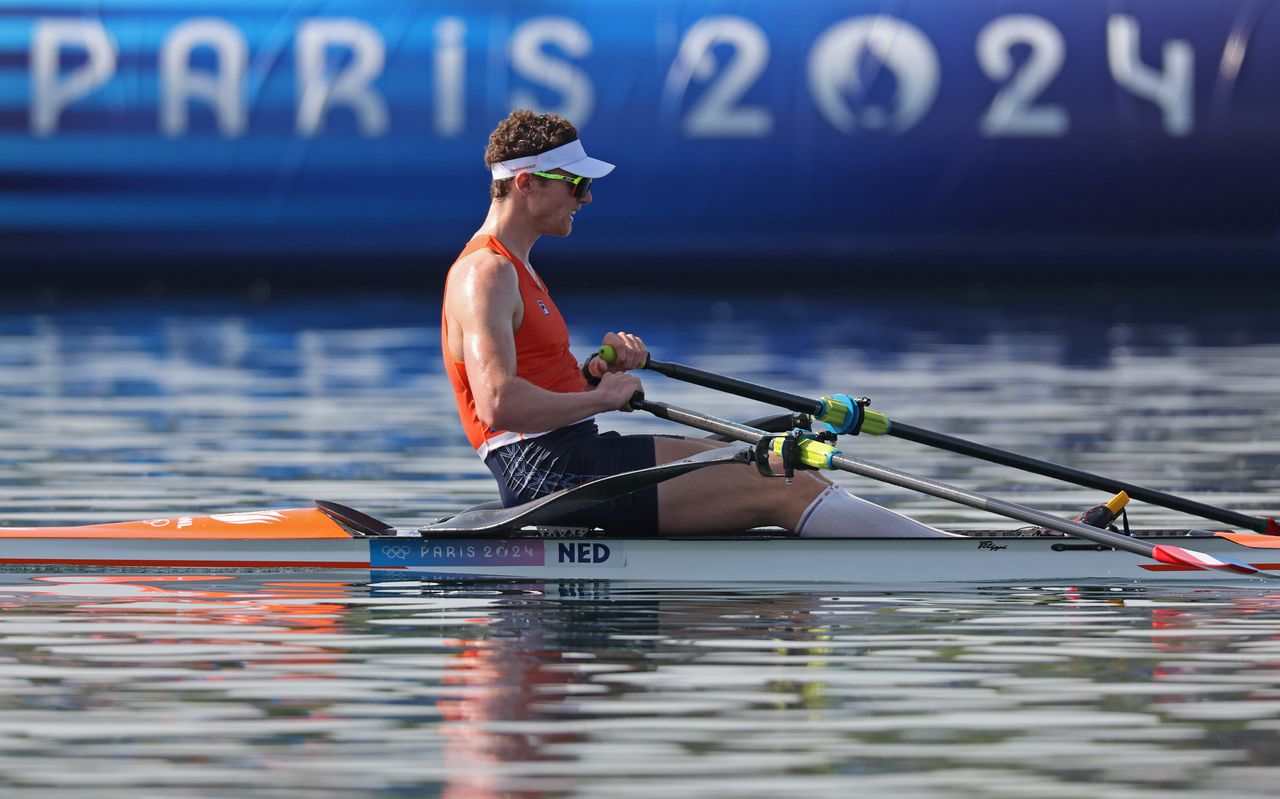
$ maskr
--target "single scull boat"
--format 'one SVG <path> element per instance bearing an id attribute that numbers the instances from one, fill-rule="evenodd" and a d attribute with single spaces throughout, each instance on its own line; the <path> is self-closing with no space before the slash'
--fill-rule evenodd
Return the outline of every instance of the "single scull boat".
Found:
<path id="1" fill-rule="evenodd" d="M 954 539 L 853 538 L 845 539 L 797 539 L 779 530 L 755 530 L 732 536 L 617 538 L 599 532 L 539 526 L 501 532 L 440 524 L 423 528 L 393 528 L 335 503 L 317 502 L 317 507 L 164 518 L 77 527 L 0 529 L 0 568 L 32 570 L 277 570 L 389 572 L 408 576 L 718 582 L 760 581 L 834 583 L 905 583 L 943 581 L 1078 581 L 1094 579 L 1133 581 L 1251 579 L 1156 561 L 1067 536 L 1036 534 L 1033 530 L 968 532 Z M 1280 574 L 1280 537 L 1237 533 L 1199 534 L 1171 530 L 1138 533 L 1136 539 L 1154 544 L 1189 545 L 1201 553 L 1244 562 L 1262 571 Z"/>
<path id="2" fill-rule="evenodd" d="M 419 528 L 397 528 L 338 503 L 317 501 L 314 508 L 243 512 L 61 528 L 0 528 L 0 568 L 49 569 L 83 568 L 261 570 L 353 570 L 431 577 L 709 582 L 868 583 L 1063 581 L 1280 580 L 1280 525 L 1271 517 L 1254 517 L 897 423 L 846 396 L 811 400 L 686 367 L 651 361 L 647 366 L 672 376 L 781 405 L 805 415 L 782 417 L 780 427 L 746 425 L 635 396 L 630 406 L 747 446 L 725 446 L 674 462 L 602 478 L 511 508 L 483 505 Z M 737 464 L 770 473 L 780 462 L 783 478 L 799 468 L 840 470 L 915 490 L 1033 525 L 1010 531 L 963 532 L 952 538 L 876 538 L 850 529 L 848 538 L 802 539 L 778 530 L 752 530 L 733 535 L 622 537 L 604 531 L 556 526 L 567 513 L 707 467 Z M 891 433 L 895 427 L 917 441 L 1082 484 L 1120 492 L 1113 502 L 1132 493 L 1143 500 L 1253 531 L 1159 530 L 1127 534 L 1049 515 L 1040 511 L 857 459 L 833 445 L 837 434 Z M 815 435 L 808 431 L 810 418 L 827 423 L 831 433 Z"/>

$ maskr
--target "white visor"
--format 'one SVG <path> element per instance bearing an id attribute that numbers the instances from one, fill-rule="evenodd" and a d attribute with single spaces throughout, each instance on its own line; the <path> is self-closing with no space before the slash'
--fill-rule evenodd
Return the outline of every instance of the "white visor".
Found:
<path id="1" fill-rule="evenodd" d="M 547 171 L 560 168 L 574 175 L 595 179 L 605 177 L 614 169 L 614 165 L 587 156 L 580 140 L 576 139 L 568 143 L 536 155 L 506 160 L 493 165 L 491 170 L 493 179 L 498 180 L 513 177 L 522 172 L 537 171 Z"/>

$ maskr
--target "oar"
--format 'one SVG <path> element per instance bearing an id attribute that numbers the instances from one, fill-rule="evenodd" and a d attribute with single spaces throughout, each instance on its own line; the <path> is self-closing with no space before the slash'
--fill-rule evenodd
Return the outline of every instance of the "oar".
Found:
<path id="1" fill-rule="evenodd" d="M 474 534 L 512 531 L 525 526 L 554 522 L 565 515 L 709 466 L 751 462 L 752 454 L 748 448 L 725 447 L 711 450 L 681 460 L 604 477 L 552 493 L 530 502 L 508 508 L 487 508 L 464 511 L 453 517 L 419 528 L 424 535 L 449 534 Z"/>
<path id="2" fill-rule="evenodd" d="M 889 419 L 885 414 L 863 406 L 846 396 L 839 395 L 816 400 L 679 364 L 660 361 L 649 358 L 644 368 L 680 380 L 808 414 L 836 431 L 893 436 L 1084 486 L 1114 493 L 1124 491 L 1134 498 L 1156 505 L 1265 534 L 1280 535 L 1280 523 L 1269 517 L 1252 516 L 1124 481 L 1037 459 Z M 614 356 L 612 347 L 601 347 L 600 358 L 610 363 Z"/>
<path id="3" fill-rule="evenodd" d="M 841 470 L 997 514 L 1120 550 L 1151 558 L 1161 563 L 1280 579 L 1280 575 L 1270 575 L 1248 564 L 1218 558 L 1192 549 L 1166 544 L 1154 545 L 1146 541 L 1067 520 L 1024 506 L 962 489 L 849 457 L 830 444 L 810 438 L 793 440 L 800 463 L 813 468 Z M 629 402 L 633 409 L 646 411 L 656 416 L 757 446 L 767 439 L 771 450 L 781 455 L 786 436 L 769 433 L 737 423 L 663 403 L 650 401 L 638 394 Z"/>

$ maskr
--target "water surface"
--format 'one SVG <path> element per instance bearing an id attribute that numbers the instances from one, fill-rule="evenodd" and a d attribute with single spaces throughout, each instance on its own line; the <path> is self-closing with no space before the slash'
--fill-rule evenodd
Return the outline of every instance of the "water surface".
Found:
<path id="1" fill-rule="evenodd" d="M 201 796 L 334 797 L 356 795 L 518 797 L 1031 796 L 1274 796 L 1280 720 L 1277 593 L 1220 589 L 1107 587 L 909 587 L 896 591 L 612 586 L 605 584 L 363 584 L 290 578 L 63 576 L 9 581 L 0 588 L 0 780 L 9 796 Z"/>
<path id="2" fill-rule="evenodd" d="M 0 577 L 0 783 L 6 796 L 348 797 L 353 795 L 482 797 L 1071 796 L 1271 796 L 1280 777 L 1280 660 L 1277 591 L 1261 587 L 927 585 L 865 586 L 385 583 L 368 575 L 48 573 L 29 570 Z M 438 357 L 438 296 L 378 295 L 265 300 L 217 296 L 140 300 L 9 300 L 0 321 L 0 519 L 10 525 L 83 523 L 308 504 L 327 497 L 408 526 L 495 496 L 488 474 L 462 437 Z M 917 297 L 687 296 L 604 292 L 560 297 L 580 356 L 616 327 L 644 335 L 656 356 L 806 394 L 865 394 L 893 418 L 1254 513 L 1280 513 L 1280 341 L 1264 297 L 1128 298 L 1088 293 Z M 1069 516 L 1106 498 L 1094 492 L 889 438 L 858 437 L 844 444 L 856 456 Z M 849 476 L 850 489 L 941 526 L 992 527 L 983 513 Z M 647 374 L 649 397 L 730 417 L 751 419 L 769 408 Z M 672 424 L 638 414 L 608 414 L 601 425 L 623 431 L 673 432 Z M 1188 526 L 1196 519 L 1134 503 L 1136 526 Z"/>

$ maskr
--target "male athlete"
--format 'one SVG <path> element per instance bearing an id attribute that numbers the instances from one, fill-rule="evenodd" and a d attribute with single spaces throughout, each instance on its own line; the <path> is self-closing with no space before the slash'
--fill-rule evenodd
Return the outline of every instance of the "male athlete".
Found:
<path id="1" fill-rule="evenodd" d="M 612 364 L 590 356 L 581 366 L 569 349 L 568 328 L 529 259 L 532 247 L 541 235 L 569 236 L 577 213 L 592 202 L 592 181 L 607 176 L 615 166 L 587 156 L 574 125 L 558 116 L 517 109 L 493 130 L 484 156 L 492 177 L 488 217 L 451 267 L 446 282 L 442 319 L 442 354 L 466 434 L 497 480 L 503 504 L 510 506 L 599 477 L 680 459 L 724 444 L 696 438 L 600 433 L 593 416 L 625 407 L 642 382 L 629 371 L 643 366 L 648 353 L 640 337 L 626 332 L 607 332 L 602 339 L 618 353 Z M 711 466 L 582 511 L 563 521 L 613 532 L 648 535 L 742 530 L 758 526 L 779 526 L 808 537 L 867 536 L 928 537 L 949 535 L 852 495 L 813 472 L 798 472 L 793 484 L 762 476 L 749 464 Z"/>

